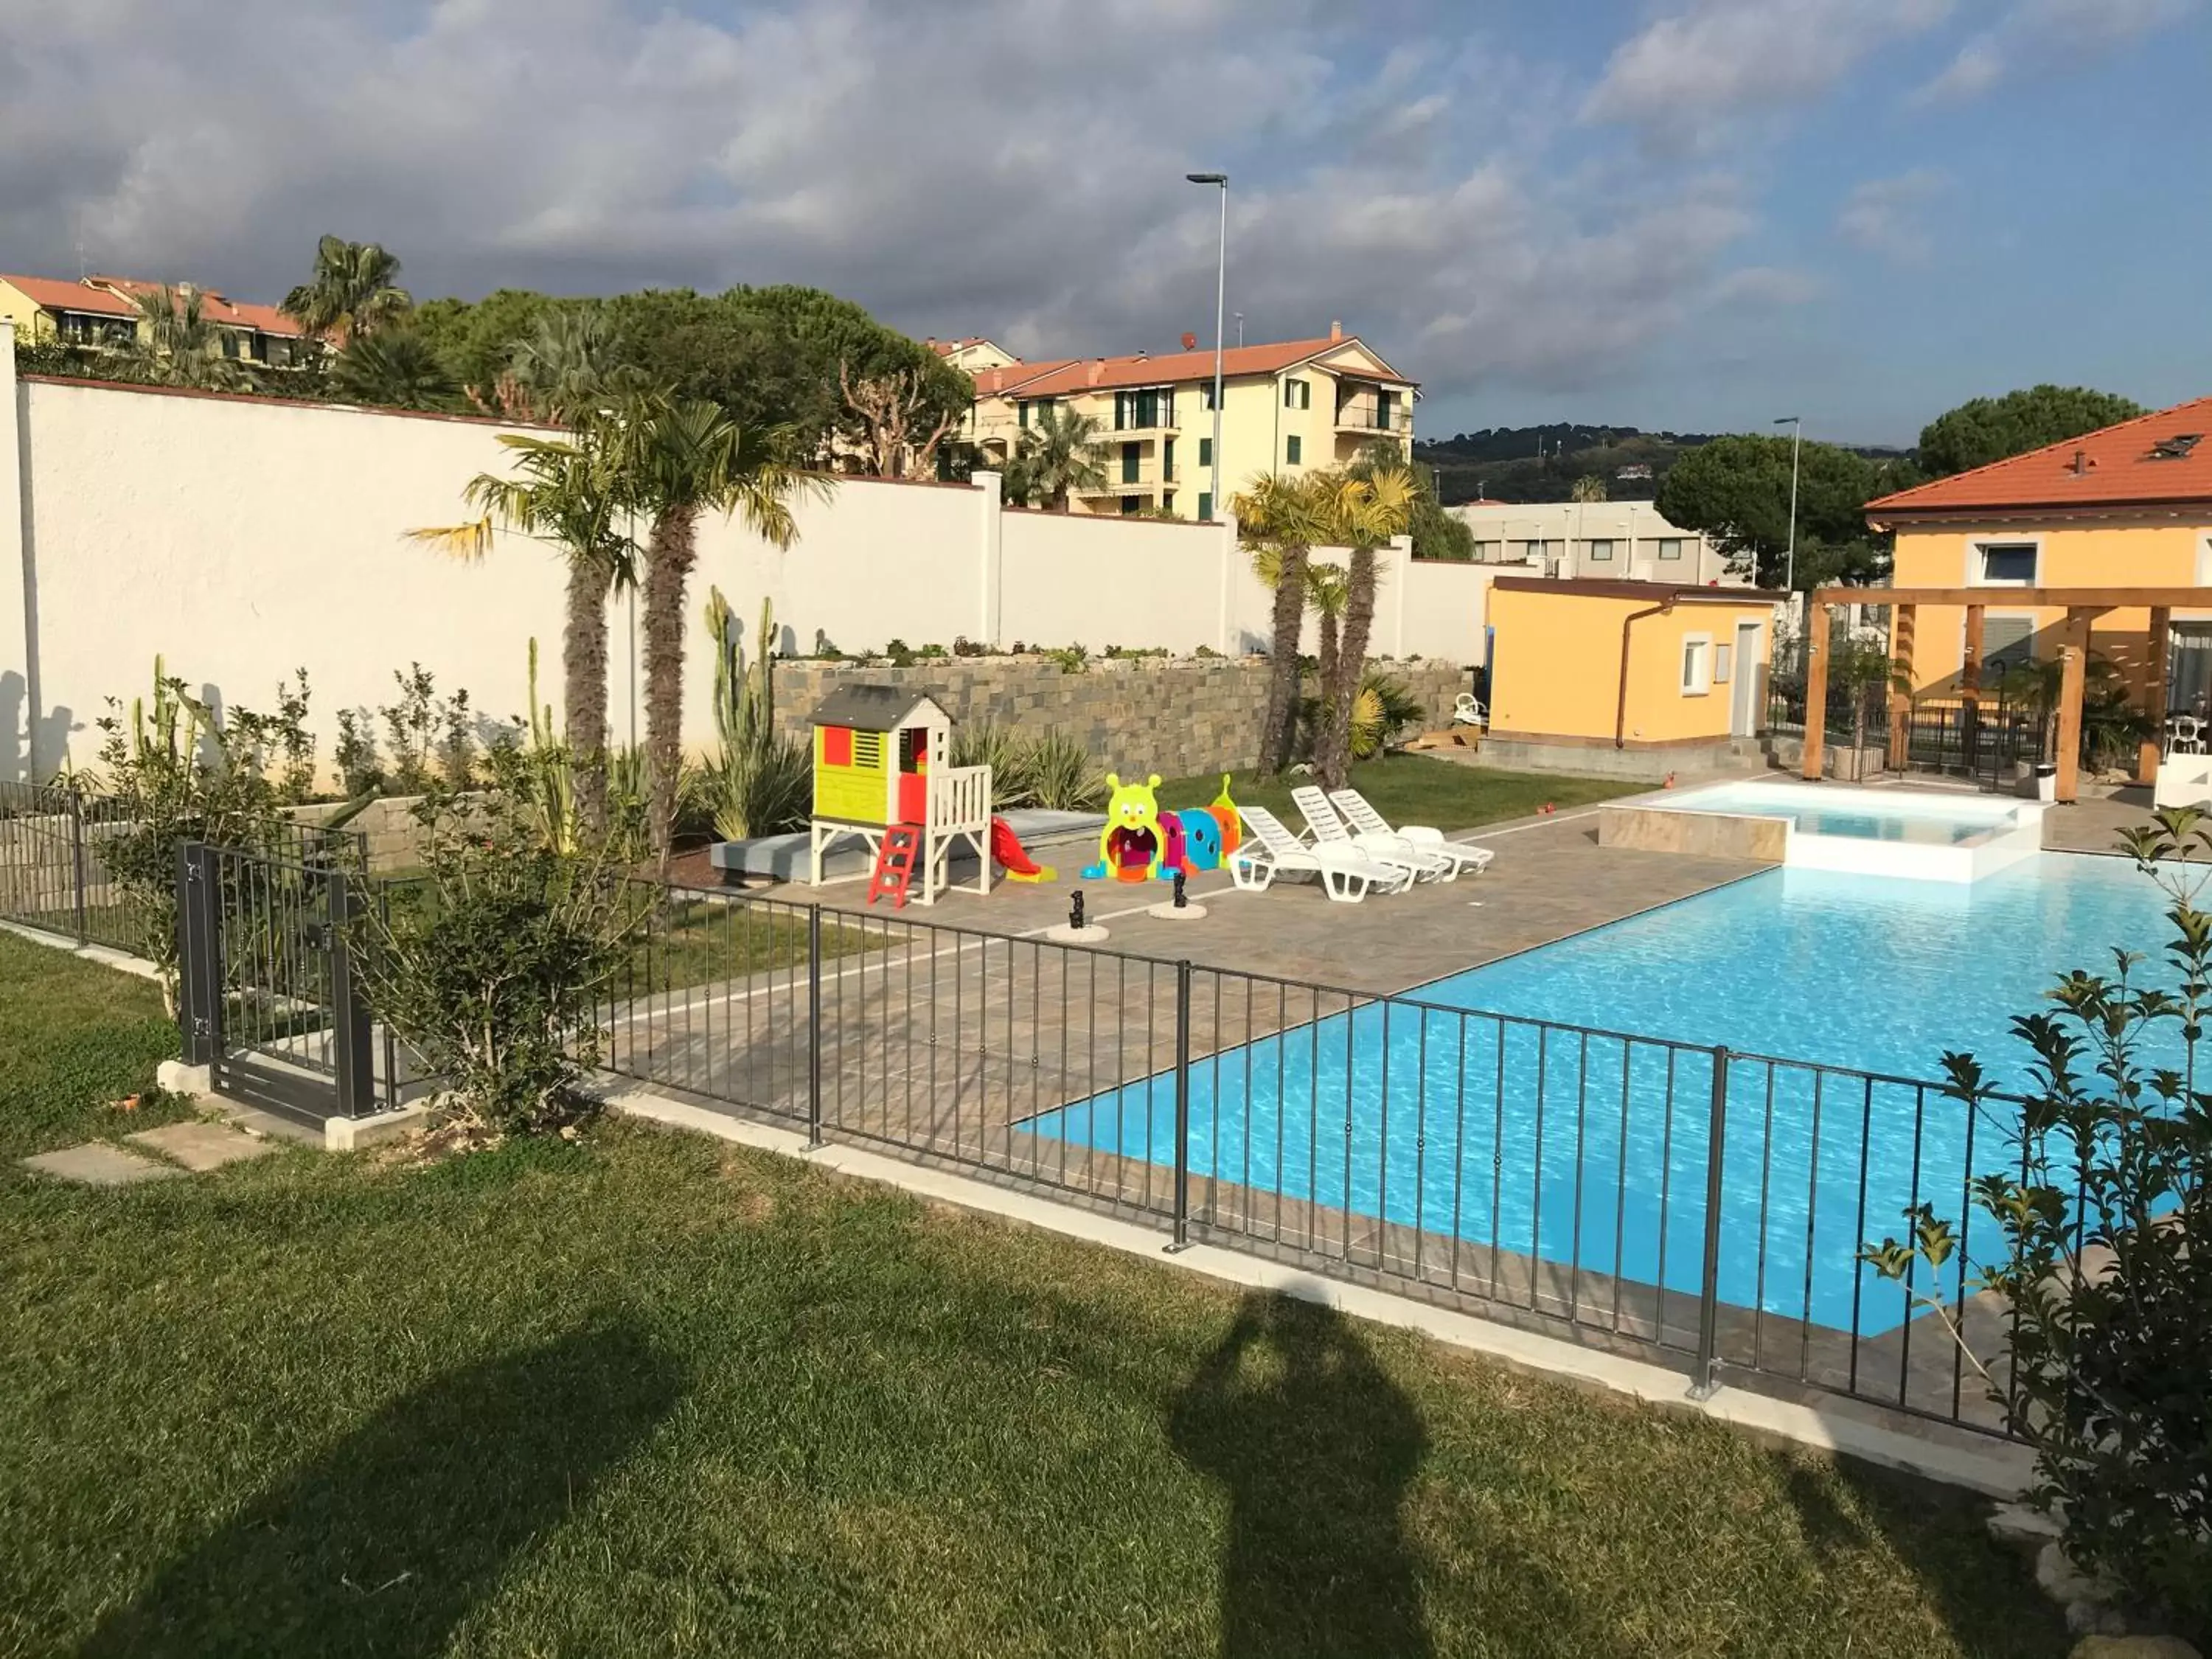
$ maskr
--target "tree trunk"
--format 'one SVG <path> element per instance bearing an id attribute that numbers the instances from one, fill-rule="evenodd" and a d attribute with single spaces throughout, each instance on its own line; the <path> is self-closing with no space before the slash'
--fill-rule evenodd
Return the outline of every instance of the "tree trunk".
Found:
<path id="1" fill-rule="evenodd" d="M 657 518 L 652 528 L 647 557 L 644 612 L 647 768 L 650 779 L 649 829 L 653 849 L 663 872 L 669 862 L 683 751 L 681 730 L 685 607 L 688 578 L 696 561 L 696 507 L 673 507 Z"/>
<path id="2" fill-rule="evenodd" d="M 1281 772 L 1289 763 L 1297 721 L 1299 681 L 1298 647 L 1304 607 L 1304 570 L 1308 550 L 1295 544 L 1283 549 L 1274 592 L 1268 697 L 1261 757 L 1262 769 L 1271 774 Z"/>
<path id="3" fill-rule="evenodd" d="M 566 740 L 571 752 L 575 805 L 580 823 L 596 834 L 606 826 L 609 698 L 607 601 L 612 580 L 605 567 L 572 556 L 568 566 L 562 650 L 563 693 Z"/>
<path id="4" fill-rule="evenodd" d="M 1343 630 L 1332 681 L 1324 684 L 1322 732 L 1316 746 L 1316 769 L 1325 788 L 1343 788 L 1347 781 L 1350 760 L 1350 726 L 1354 702 L 1363 675 L 1376 605 L 1376 565 L 1374 548 L 1353 547 L 1347 575 L 1348 595 Z"/>

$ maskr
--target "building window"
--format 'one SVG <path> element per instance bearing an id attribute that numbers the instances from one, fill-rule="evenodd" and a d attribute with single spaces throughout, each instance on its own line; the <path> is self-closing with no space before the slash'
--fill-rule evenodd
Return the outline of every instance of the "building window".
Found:
<path id="1" fill-rule="evenodd" d="M 1164 484 L 1176 480 L 1175 459 L 1176 439 L 1172 436 L 1166 436 L 1162 441 L 1162 453 L 1161 482 Z"/>
<path id="2" fill-rule="evenodd" d="M 1590 561 L 1594 562 L 1613 561 L 1615 544 L 1613 539 L 1607 538 L 1591 539 L 1587 544 Z"/>
<path id="3" fill-rule="evenodd" d="M 1680 561 L 1683 556 L 1683 540 L 1679 538 L 1661 538 L 1656 540 L 1656 557 L 1662 561 Z"/>
<path id="4" fill-rule="evenodd" d="M 1701 696 L 1709 693 L 1712 682 L 1712 640 L 1709 635 L 1692 635 L 1683 637 L 1680 690 L 1683 696 Z"/>
<path id="5" fill-rule="evenodd" d="M 1285 464 L 1294 465 L 1301 464 L 1302 450 L 1302 438 L 1294 434 L 1285 438 Z"/>
<path id="6" fill-rule="evenodd" d="M 1125 495 L 1120 498 L 1120 511 L 1122 515 L 1133 516 L 1140 512 L 1142 505 L 1141 497 L 1133 495 Z"/>
<path id="7" fill-rule="evenodd" d="M 1204 411 L 1212 412 L 1215 407 L 1215 385 L 1209 380 L 1201 384 L 1201 407 Z"/>
<path id="8" fill-rule="evenodd" d="M 2037 574 L 2038 549 L 2035 544 L 1977 544 L 1973 580 L 1977 585 L 2034 586 Z"/>
<path id="9" fill-rule="evenodd" d="M 1202 467 L 1211 467 L 1212 464 L 1212 441 L 1210 436 L 1201 436 L 1198 441 L 1198 465 Z"/>
<path id="10" fill-rule="evenodd" d="M 1200 521 L 1212 522 L 1213 516 L 1212 507 L 1213 498 L 1212 491 L 1201 491 L 1198 497 L 1198 517 Z"/>
<path id="11" fill-rule="evenodd" d="M 1115 404 L 1115 430 L 1142 430 L 1174 425 L 1172 390 L 1158 388 L 1145 388 L 1137 390 L 1116 392 Z"/>
<path id="12" fill-rule="evenodd" d="M 1288 379 L 1284 383 L 1284 405 L 1286 409 L 1306 410 L 1310 408 L 1311 382 L 1300 379 Z"/>
<path id="13" fill-rule="evenodd" d="M 1163 492 L 1161 501 L 1162 511 L 1172 515 L 1175 508 L 1176 493 L 1171 490 Z"/>
<path id="14" fill-rule="evenodd" d="M 1523 559 L 1532 562 L 1540 562 L 1545 556 L 1545 543 L 1540 540 L 1525 540 L 1519 544 Z"/>
<path id="15" fill-rule="evenodd" d="M 1486 562 L 1494 562 L 1498 559 L 1500 544 L 1497 540 L 1477 540 L 1473 543 L 1473 556 L 1475 561 Z"/>
<path id="16" fill-rule="evenodd" d="M 1121 447 L 1121 482 L 1130 484 L 1141 481 L 1141 446 L 1134 441 L 1124 441 Z"/>
<path id="17" fill-rule="evenodd" d="M 2035 620 L 2033 616 L 2002 616 L 1984 614 L 1983 640 L 1984 684 L 1997 677 L 2033 662 Z"/>

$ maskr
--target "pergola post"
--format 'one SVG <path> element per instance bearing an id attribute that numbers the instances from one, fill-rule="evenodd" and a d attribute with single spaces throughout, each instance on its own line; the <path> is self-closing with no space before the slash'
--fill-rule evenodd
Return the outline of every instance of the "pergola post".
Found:
<path id="1" fill-rule="evenodd" d="M 2061 647 L 2061 683 L 2057 718 L 2055 799 L 2061 804 L 2073 804 L 2078 798 L 2078 767 L 2089 625 L 2087 612 L 2069 607 L 2063 627 L 2063 642 Z"/>
<path id="2" fill-rule="evenodd" d="M 1980 697 L 1984 645 L 1985 606 L 1972 605 L 1966 611 L 1964 644 L 1959 682 L 1962 708 L 1962 756 L 1969 774 L 1976 770 L 1980 720 Z"/>
<path id="3" fill-rule="evenodd" d="M 1910 604 L 1893 605 L 1891 633 L 1891 664 L 1892 681 L 1889 695 L 1889 730 L 1888 765 L 1893 771 L 1908 770 L 1917 605 Z"/>
<path id="4" fill-rule="evenodd" d="M 2154 786 L 2162 750 L 2162 737 L 2167 708 L 2170 668 L 2171 607 L 2160 606 L 2150 609 L 2143 708 L 2153 725 L 2154 733 L 2139 744 L 2136 782 Z"/>
<path id="5" fill-rule="evenodd" d="M 1819 781 L 1823 775 L 1823 756 L 1830 644 L 1830 613 L 1828 605 L 1809 595 L 1806 611 L 1807 647 L 1805 658 L 1806 699 L 1801 775 L 1807 781 Z"/>

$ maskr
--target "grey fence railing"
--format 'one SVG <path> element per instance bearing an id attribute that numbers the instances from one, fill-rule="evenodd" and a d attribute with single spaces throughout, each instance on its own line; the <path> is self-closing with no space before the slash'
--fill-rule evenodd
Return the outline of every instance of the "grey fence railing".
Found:
<path id="1" fill-rule="evenodd" d="M 147 947 L 113 865 L 137 851 L 142 827 L 124 801 L 77 787 L 0 781 L 0 919 L 75 941 L 137 954 Z M 361 873 L 366 867 L 366 838 L 358 832 L 283 821 L 262 826 L 258 840 L 270 854 L 307 864 L 346 867 Z"/>
<path id="2" fill-rule="evenodd" d="M 400 1104 L 412 1080 L 402 1045 L 373 1016 L 364 988 L 360 953 L 365 947 L 356 922 L 369 907 L 388 904 L 389 893 L 337 857 L 289 857 L 191 842 L 177 849 L 179 1023 L 184 1060 L 210 1066 L 211 1083 L 222 1094 L 318 1124 L 332 1116 L 357 1118 Z"/>
<path id="3" fill-rule="evenodd" d="M 1969 1204 L 1970 1179 L 2018 1156 L 2018 1102 L 1964 1103 L 1928 1082 L 1156 958 L 737 895 L 679 891 L 606 995 L 599 1018 L 599 1063 L 616 1073 L 788 1121 L 809 1133 L 962 1168 L 1158 1225 L 1169 1249 L 1202 1240 L 1680 1363 L 1700 1389 L 1731 1376 L 1798 1385 L 1996 1434 L 2003 1417 L 1924 1301 L 1935 1295 L 1983 1353 L 2000 1346 L 2002 1311 L 1970 1288 L 1995 1230 Z M 1965 1247 L 1938 1284 L 1888 1284 L 1858 1261 L 1859 1248 L 1924 1199 L 1963 1224 Z"/>

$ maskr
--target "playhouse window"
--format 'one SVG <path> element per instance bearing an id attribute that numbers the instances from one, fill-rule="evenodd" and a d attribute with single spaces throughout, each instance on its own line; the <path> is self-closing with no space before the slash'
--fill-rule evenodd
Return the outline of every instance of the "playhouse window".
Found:
<path id="1" fill-rule="evenodd" d="M 875 732 L 850 732 L 852 755 L 850 763 L 858 767 L 869 769 L 881 769 L 884 757 L 883 733 Z"/>
<path id="2" fill-rule="evenodd" d="M 1708 693 L 1712 684 L 1712 640 L 1710 635 L 1692 635 L 1684 637 L 1680 689 L 1683 696 L 1698 696 Z"/>
<path id="3" fill-rule="evenodd" d="M 823 757 L 824 764 L 837 767 L 850 766 L 853 761 L 854 733 L 849 728 L 829 726 L 823 731 Z"/>
<path id="4" fill-rule="evenodd" d="M 914 773 L 923 769 L 927 757 L 927 732 L 925 727 L 902 728 L 899 733 L 899 769 L 903 773 Z"/>

